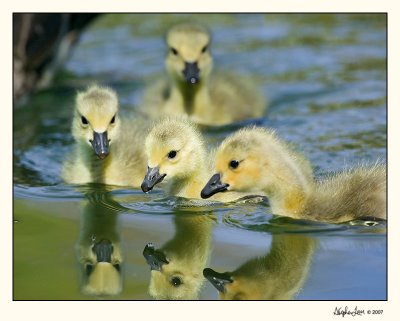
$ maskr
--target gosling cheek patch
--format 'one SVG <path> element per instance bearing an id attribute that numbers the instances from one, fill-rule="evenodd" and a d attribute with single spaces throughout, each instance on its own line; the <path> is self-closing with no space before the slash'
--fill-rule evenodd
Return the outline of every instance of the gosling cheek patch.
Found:
<path id="1" fill-rule="evenodd" d="M 214 174 L 204 188 L 202 189 L 201 193 L 201 197 L 204 199 L 208 198 L 215 194 L 219 192 L 223 192 L 228 190 L 229 184 L 223 183 L 222 184 L 221 180 L 219 172 L 218 174 Z"/>

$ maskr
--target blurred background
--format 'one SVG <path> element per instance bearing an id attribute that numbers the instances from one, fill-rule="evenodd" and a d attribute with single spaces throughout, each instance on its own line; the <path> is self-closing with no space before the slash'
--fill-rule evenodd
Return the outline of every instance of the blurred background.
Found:
<path id="1" fill-rule="evenodd" d="M 81 293 L 78 258 L 75 249 L 84 225 L 85 209 L 95 198 L 100 214 L 107 207 L 122 225 L 121 246 L 125 249 L 123 291 L 117 299 L 150 299 L 147 290 L 150 274 L 141 252 L 146 243 L 155 242 L 161 245 L 174 236 L 175 217 L 182 212 L 175 199 L 164 199 L 161 190 L 147 196 L 134 189 L 101 189 L 91 186 L 67 186 L 59 177 L 62 161 L 71 148 L 70 124 L 76 91 L 94 82 L 113 87 L 119 94 L 122 109 L 134 113 L 144 88 L 164 73 L 164 58 L 167 51 L 163 38 L 168 28 L 179 22 L 195 21 L 205 25 L 212 34 L 211 51 L 216 69 L 233 71 L 253 77 L 268 100 L 268 112 L 256 123 L 277 129 L 279 135 L 295 144 L 314 163 L 317 177 L 361 163 L 386 162 L 387 112 L 386 106 L 387 92 L 387 20 L 384 14 L 14 14 L 14 112 L 13 116 L 14 234 L 14 299 L 92 299 Z M 265 205 L 244 205 L 236 208 L 217 207 L 197 210 L 201 213 L 211 211 L 217 222 L 214 232 L 213 247 L 215 256 L 211 256 L 210 266 L 219 271 L 231 270 L 255 256 L 264 256 L 274 234 L 294 229 L 322 244 L 315 253 L 306 283 L 296 299 L 386 299 L 386 225 L 376 227 L 312 225 L 274 219 Z M 214 145 L 234 130 L 248 124 L 244 122 L 226 126 L 203 128 L 210 145 Z M 199 295 L 201 299 L 217 299 L 216 291 L 209 283 Z"/>

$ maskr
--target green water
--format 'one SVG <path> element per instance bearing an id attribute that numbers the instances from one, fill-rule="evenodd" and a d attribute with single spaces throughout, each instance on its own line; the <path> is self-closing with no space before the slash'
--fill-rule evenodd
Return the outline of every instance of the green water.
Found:
<path id="1" fill-rule="evenodd" d="M 144 87 L 163 72 L 163 58 L 166 50 L 162 38 L 166 28 L 182 20 L 202 21 L 213 33 L 212 51 L 216 67 L 252 75 L 268 98 L 269 108 L 265 117 L 257 120 L 258 124 L 274 128 L 284 138 L 292 142 L 310 158 L 318 176 L 363 162 L 386 161 L 386 21 L 384 15 L 272 15 L 250 14 L 174 15 L 125 15 L 104 15 L 89 28 L 51 88 L 37 93 L 23 106 L 14 109 L 14 164 L 13 297 L 17 300 L 33 299 L 46 300 L 140 299 L 186 297 L 210 300 L 218 299 L 218 292 L 202 275 L 203 269 L 208 267 L 219 272 L 232 271 L 241 282 L 236 300 L 251 294 L 257 299 L 342 300 L 385 300 L 387 294 L 386 271 L 386 222 L 358 222 L 336 225 L 298 221 L 272 215 L 267 203 L 195 206 L 183 199 L 167 198 L 160 189 L 145 195 L 138 189 L 93 185 L 72 186 L 63 183 L 59 176 L 61 165 L 73 142 L 69 130 L 75 92 L 94 80 L 112 86 L 120 95 L 122 108 L 134 112 Z M 90 275 L 86 254 L 94 243 L 108 239 L 119 257 L 109 281 L 119 294 L 108 295 L 87 292 Z M 166 254 L 169 262 L 162 279 L 157 271 L 151 272 L 142 253 L 149 242 Z M 210 144 L 215 144 L 248 121 L 217 128 L 208 127 L 203 130 Z M 169 281 L 178 276 L 183 285 L 175 287 Z"/>

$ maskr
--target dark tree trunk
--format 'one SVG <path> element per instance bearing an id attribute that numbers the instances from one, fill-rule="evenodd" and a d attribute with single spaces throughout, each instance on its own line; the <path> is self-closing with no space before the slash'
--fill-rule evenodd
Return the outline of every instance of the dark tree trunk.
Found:
<path id="1" fill-rule="evenodd" d="M 16 104 L 25 96 L 38 88 L 44 88 L 50 84 L 56 71 L 66 60 L 73 45 L 75 45 L 83 28 L 100 14 L 94 13 L 85 13 L 81 14 L 65 13 L 58 14 L 50 13 L 40 13 L 36 14 L 24 13 L 15 13 L 13 16 L 13 62 L 14 100 Z"/>

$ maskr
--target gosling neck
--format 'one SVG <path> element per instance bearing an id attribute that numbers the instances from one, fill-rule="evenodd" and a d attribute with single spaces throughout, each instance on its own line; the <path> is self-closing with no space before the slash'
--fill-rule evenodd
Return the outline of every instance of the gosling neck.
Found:
<path id="1" fill-rule="evenodd" d="M 266 195 L 268 196 L 273 214 L 282 215 L 297 218 L 301 217 L 305 209 L 308 199 L 314 188 L 314 184 L 313 177 L 307 173 L 303 173 L 299 168 L 290 166 L 292 164 L 281 164 L 287 168 L 278 169 L 274 171 L 275 175 L 274 182 L 270 187 L 265 190 Z M 282 173 L 281 175 L 276 173 Z"/>
<path id="2" fill-rule="evenodd" d="M 94 152 L 92 148 L 86 144 L 80 144 L 79 148 L 83 151 L 80 155 L 83 155 L 83 162 L 88 169 L 91 174 L 92 181 L 96 183 L 104 183 L 105 174 L 106 168 L 110 165 L 112 157 L 112 153 L 109 154 L 105 159 L 101 160 Z"/>
<path id="3" fill-rule="evenodd" d="M 176 80 L 173 85 L 171 92 L 171 96 L 179 96 L 182 102 L 185 112 L 190 116 L 196 112 L 196 106 L 199 101 L 209 101 L 209 93 L 208 88 L 206 84 L 207 80 L 205 79 L 200 79 L 198 83 L 194 84 L 190 84 L 186 81 L 180 80 Z"/>

